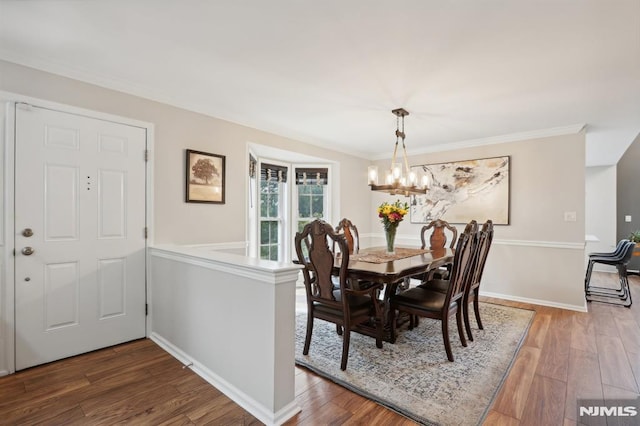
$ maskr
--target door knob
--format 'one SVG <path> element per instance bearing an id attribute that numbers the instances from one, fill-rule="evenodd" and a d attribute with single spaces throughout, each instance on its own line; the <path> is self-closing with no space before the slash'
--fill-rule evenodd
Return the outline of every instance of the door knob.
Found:
<path id="1" fill-rule="evenodd" d="M 29 237 L 33 236 L 33 232 L 31 228 L 27 228 L 23 230 L 22 235 L 25 237 Z"/>
<path id="2" fill-rule="evenodd" d="M 21 252 L 26 256 L 32 255 L 34 252 L 33 248 L 31 247 L 24 247 Z"/>

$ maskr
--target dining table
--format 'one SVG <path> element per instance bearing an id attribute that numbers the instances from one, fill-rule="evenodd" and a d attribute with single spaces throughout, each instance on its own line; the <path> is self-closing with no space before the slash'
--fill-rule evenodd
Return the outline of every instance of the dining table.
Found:
<path id="1" fill-rule="evenodd" d="M 347 274 L 349 281 L 353 283 L 366 282 L 384 283 L 384 288 L 379 296 L 384 308 L 384 330 L 383 337 L 385 341 L 390 341 L 391 324 L 389 322 L 389 299 L 404 287 L 405 283 L 413 277 L 421 277 L 430 271 L 453 262 L 454 249 L 449 248 L 425 249 L 407 246 L 396 246 L 394 254 L 386 253 L 386 247 L 372 247 L 361 249 L 358 253 L 350 254 Z M 375 328 L 373 324 L 360 327 L 356 331 L 375 337 Z M 338 275 L 342 259 L 338 254 L 334 259 L 334 273 Z"/>

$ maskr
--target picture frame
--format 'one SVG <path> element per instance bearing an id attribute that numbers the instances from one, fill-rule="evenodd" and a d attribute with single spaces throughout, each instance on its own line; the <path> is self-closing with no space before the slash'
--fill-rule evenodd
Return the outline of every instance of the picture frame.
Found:
<path id="1" fill-rule="evenodd" d="M 202 203 L 225 204 L 225 176 L 226 172 L 225 163 L 225 156 L 211 153 L 187 149 L 186 156 L 185 201 L 189 203 Z"/>
<path id="2" fill-rule="evenodd" d="M 429 188 L 426 194 L 412 196 L 410 203 L 410 223 L 427 223 L 437 219 L 445 220 L 450 223 L 465 224 L 474 219 L 480 224 L 490 219 L 497 225 L 509 225 L 510 217 L 509 211 L 510 203 L 510 156 L 500 156 L 487 158 L 441 163 L 412 166 L 411 171 L 421 175 L 427 175 L 429 180 Z"/>

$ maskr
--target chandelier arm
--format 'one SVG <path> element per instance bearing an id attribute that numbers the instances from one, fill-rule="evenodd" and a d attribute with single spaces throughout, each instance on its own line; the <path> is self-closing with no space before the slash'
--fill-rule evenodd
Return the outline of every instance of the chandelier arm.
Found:
<path id="1" fill-rule="evenodd" d="M 400 136 L 399 135 L 400 116 L 396 116 L 396 122 L 397 120 L 396 127 L 396 141 L 395 143 L 394 150 L 391 163 L 391 169 L 393 169 L 393 166 L 396 162 L 398 145 Z M 403 139 L 403 143 L 404 145 L 404 141 Z"/>
<path id="2" fill-rule="evenodd" d="M 406 185 L 411 186 L 413 186 L 413 183 L 409 181 L 410 172 L 410 168 L 409 167 L 408 162 L 405 145 L 403 139 L 403 154 L 404 162 L 406 170 L 406 176 L 407 180 Z"/>
<path id="3" fill-rule="evenodd" d="M 397 156 L 398 142 L 399 141 L 396 141 L 393 154 L 391 163 L 391 167 L 393 167 L 393 165 L 396 161 Z"/>

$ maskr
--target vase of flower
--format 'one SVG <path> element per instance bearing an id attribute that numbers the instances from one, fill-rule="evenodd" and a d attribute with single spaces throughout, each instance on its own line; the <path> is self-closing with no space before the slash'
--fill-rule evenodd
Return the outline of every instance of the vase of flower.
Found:
<path id="1" fill-rule="evenodd" d="M 389 226 L 388 228 L 385 228 L 386 246 L 386 253 L 389 254 L 395 254 L 395 249 L 394 247 L 397 228 L 397 225 L 393 226 Z"/>
<path id="2" fill-rule="evenodd" d="M 395 254 L 395 242 L 396 232 L 399 224 L 407 213 L 408 211 L 408 203 L 402 203 L 398 200 L 394 203 L 383 202 L 377 209 L 378 216 L 383 224 L 385 232 L 386 244 L 386 250 L 387 254 Z"/>

